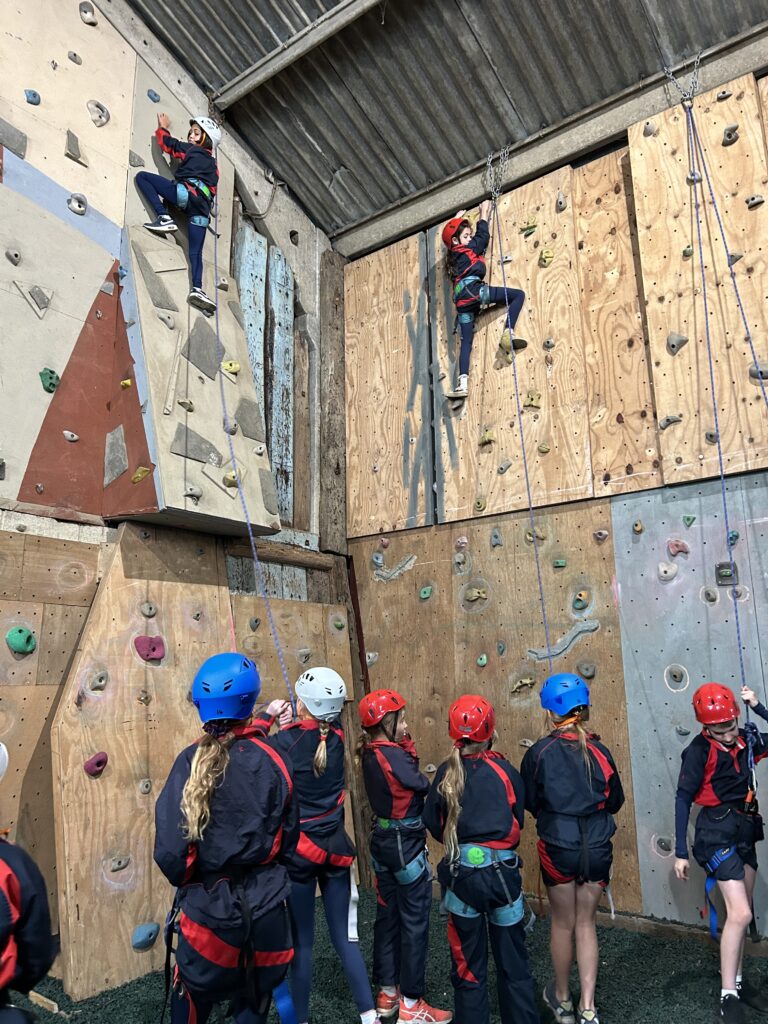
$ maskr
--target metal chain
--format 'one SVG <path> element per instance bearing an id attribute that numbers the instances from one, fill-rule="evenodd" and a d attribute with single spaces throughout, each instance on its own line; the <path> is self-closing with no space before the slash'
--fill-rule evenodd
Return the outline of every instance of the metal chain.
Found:
<path id="1" fill-rule="evenodd" d="M 673 84 L 680 94 L 683 102 L 690 104 L 695 96 L 698 92 L 699 84 L 699 71 L 702 54 L 701 49 L 697 54 L 694 60 L 694 65 L 690 81 L 688 90 L 684 90 L 672 70 L 668 67 L 664 66 L 663 70 L 669 81 Z"/>
<path id="2" fill-rule="evenodd" d="M 510 146 L 506 146 L 499 152 L 498 159 L 498 164 L 494 168 L 494 157 L 492 153 L 488 156 L 487 160 L 485 178 L 486 176 L 486 186 L 494 202 L 496 202 L 501 195 L 501 191 L 505 183 L 509 161 Z"/>

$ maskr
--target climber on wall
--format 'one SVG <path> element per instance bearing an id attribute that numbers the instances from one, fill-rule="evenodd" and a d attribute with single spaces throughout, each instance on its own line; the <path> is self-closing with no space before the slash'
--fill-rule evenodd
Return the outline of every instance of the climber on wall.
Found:
<path id="1" fill-rule="evenodd" d="M 512 350 L 518 351 L 526 348 L 527 342 L 515 336 L 514 329 L 525 299 L 525 293 L 515 288 L 492 287 L 484 283 L 486 264 L 483 257 L 490 240 L 488 217 L 491 207 L 491 201 L 484 201 L 480 206 L 480 215 L 474 236 L 464 210 L 459 211 L 443 228 L 442 239 L 447 248 L 446 271 L 453 284 L 453 300 L 457 309 L 457 321 L 461 338 L 458 375 L 455 388 L 447 395 L 453 399 L 466 399 L 468 392 L 468 378 L 475 319 L 482 307 L 503 304 L 508 307 L 505 329 L 498 347 L 510 358 Z"/>
<path id="2" fill-rule="evenodd" d="M 748 1019 L 743 1004 L 763 1012 L 768 1011 L 768 994 L 742 977 L 742 962 L 746 933 L 753 917 L 752 902 L 757 870 L 756 843 L 763 839 L 763 825 L 755 797 L 754 763 L 768 756 L 768 734 L 759 733 L 752 722 L 740 730 L 738 723 L 740 710 L 731 689 L 716 683 L 707 683 L 697 689 L 693 697 L 694 714 L 704 728 L 683 751 L 675 805 L 676 838 L 674 870 L 678 880 L 687 881 L 689 869 L 687 830 L 691 806 L 695 801 L 701 808 L 696 821 L 693 848 L 694 857 L 707 874 L 705 893 L 710 906 L 710 929 L 716 937 L 717 917 L 710 899 L 711 890 L 717 885 L 725 902 L 726 916 L 720 940 L 721 993 L 720 1017 L 729 1024 L 742 1024 Z M 761 717 L 768 722 L 768 711 L 758 700 L 754 691 L 744 686 L 740 697 Z"/>
<path id="3" fill-rule="evenodd" d="M 219 173 L 214 153 L 221 140 L 221 129 L 214 120 L 206 116 L 200 116 L 191 120 L 186 143 L 170 136 L 170 120 L 167 114 L 159 113 L 156 137 L 161 150 L 179 163 L 174 170 L 174 180 L 170 180 L 161 175 L 140 171 L 136 176 L 136 185 L 156 213 L 156 219 L 144 225 L 147 230 L 162 235 L 179 230 L 178 226 L 168 212 L 167 205 L 176 206 L 188 215 L 189 255 L 192 285 L 188 298 L 189 303 L 207 315 L 213 315 L 217 303 L 205 293 L 202 287 L 203 264 L 202 253 L 207 229 L 216 195 Z"/>

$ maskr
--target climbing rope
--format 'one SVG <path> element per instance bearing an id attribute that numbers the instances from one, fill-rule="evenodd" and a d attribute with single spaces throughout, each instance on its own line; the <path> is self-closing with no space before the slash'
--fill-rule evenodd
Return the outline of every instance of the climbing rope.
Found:
<path id="1" fill-rule="evenodd" d="M 510 345 L 514 383 L 515 397 L 520 435 L 522 456 L 530 525 L 538 583 L 539 596 L 549 669 L 551 674 L 553 668 L 550 635 L 546 606 L 531 486 L 526 451 L 522 407 L 514 346 Z M 509 313 L 509 303 L 506 293 L 506 278 L 501 225 L 498 209 L 498 201 L 505 180 L 510 148 L 506 147 L 500 151 L 497 167 L 493 166 L 493 154 L 488 155 L 486 171 L 486 181 L 491 193 L 494 224 L 494 233 L 498 238 L 502 285 L 505 290 L 505 303 L 508 321 Z"/>
<path id="2" fill-rule="evenodd" d="M 266 589 L 262 565 L 258 556 L 252 526 L 233 443 L 230 418 L 226 400 L 223 373 L 221 369 L 224 353 L 220 335 L 219 306 L 217 298 L 215 310 L 215 328 L 217 347 L 218 374 L 221 404 L 231 463 L 235 477 L 238 494 L 246 525 L 260 593 L 265 605 L 272 638 L 276 649 L 281 671 L 291 705 L 295 715 L 296 705 L 287 671 L 283 652 L 275 625 L 270 602 Z M 214 288 L 219 280 L 218 269 L 218 199 L 214 206 Z"/>

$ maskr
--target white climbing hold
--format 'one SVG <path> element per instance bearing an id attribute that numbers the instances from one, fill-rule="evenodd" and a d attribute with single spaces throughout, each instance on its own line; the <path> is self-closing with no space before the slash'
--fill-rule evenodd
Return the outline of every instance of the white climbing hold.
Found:
<path id="1" fill-rule="evenodd" d="M 556 203 L 556 212 L 564 212 L 567 207 L 567 199 L 563 192 L 559 191 L 557 196 Z"/>
<path id="2" fill-rule="evenodd" d="M 664 561 L 660 561 L 658 565 L 658 571 L 659 579 L 664 582 L 672 581 L 678 573 L 680 567 L 676 564 Z"/>
<path id="3" fill-rule="evenodd" d="M 77 52 L 73 51 L 68 51 L 68 59 L 72 62 L 77 65 L 82 65 L 82 59 Z"/>
<path id="4" fill-rule="evenodd" d="M 217 289 L 225 291 L 228 291 L 229 283 L 227 276 L 220 276 L 217 285 Z"/>
<path id="5" fill-rule="evenodd" d="M 64 436 L 67 441 L 73 443 L 79 441 L 79 435 L 73 432 L 68 430 L 64 430 L 63 433 Z"/>
<path id="6" fill-rule="evenodd" d="M 21 254 L 16 250 L 6 249 L 5 254 L 6 258 L 15 266 L 19 265 L 21 261 Z"/>
<path id="7" fill-rule="evenodd" d="M 186 488 L 184 492 L 184 497 L 191 499 L 196 505 L 202 496 L 202 488 L 192 485 Z"/>
<path id="8" fill-rule="evenodd" d="M 652 121 L 646 121 L 643 130 L 643 135 L 646 137 L 653 137 L 658 133 L 658 129 Z"/>
<path id="9" fill-rule="evenodd" d="M 739 139 L 738 128 L 739 127 L 737 123 L 733 123 L 725 126 L 723 134 L 722 145 L 726 147 L 734 144 Z"/>
<path id="10" fill-rule="evenodd" d="M 96 26 L 98 22 L 93 4 L 87 0 L 83 0 L 79 5 L 79 11 L 81 19 L 85 24 L 92 26 Z"/>
<path id="11" fill-rule="evenodd" d="M 223 421 L 223 426 L 224 432 L 230 435 L 235 435 L 238 430 L 238 424 L 236 420 L 225 417 Z"/>
<path id="12" fill-rule="evenodd" d="M 79 216 L 83 216 L 86 214 L 88 206 L 87 199 L 82 193 L 72 193 L 67 201 L 67 205 L 70 211 Z"/>
<path id="13" fill-rule="evenodd" d="M 97 127 L 101 127 L 107 124 L 110 119 L 110 114 L 105 105 L 95 100 L 89 100 L 86 105 L 92 120 Z"/>
<path id="14" fill-rule="evenodd" d="M 366 653 L 366 663 L 368 667 L 372 666 L 374 664 L 378 661 L 379 656 L 378 652 L 371 651 Z"/>
<path id="15" fill-rule="evenodd" d="M 177 404 L 187 412 L 191 414 L 194 410 L 194 404 L 192 400 L 188 398 L 184 398 L 178 400 Z"/>
<path id="16" fill-rule="evenodd" d="M 158 318 L 169 330 L 174 330 L 175 326 L 175 320 L 172 314 L 164 310 L 157 310 L 156 314 Z"/>

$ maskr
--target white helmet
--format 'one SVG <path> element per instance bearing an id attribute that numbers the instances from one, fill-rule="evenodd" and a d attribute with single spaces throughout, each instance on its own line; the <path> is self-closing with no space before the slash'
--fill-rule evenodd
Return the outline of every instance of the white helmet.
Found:
<path id="1" fill-rule="evenodd" d="M 4 743 L 0 742 L 0 781 L 5 776 L 9 763 L 8 750 Z"/>
<path id="2" fill-rule="evenodd" d="M 335 671 L 327 667 L 319 667 L 305 671 L 298 679 L 295 685 L 296 696 L 302 701 L 312 716 L 322 721 L 331 721 L 340 715 L 346 696 L 346 688 L 343 678 Z"/>
<path id="3" fill-rule="evenodd" d="M 190 120 L 190 126 L 197 124 L 209 137 L 215 150 L 221 142 L 222 136 L 221 128 L 215 120 L 205 115 L 197 116 Z"/>

